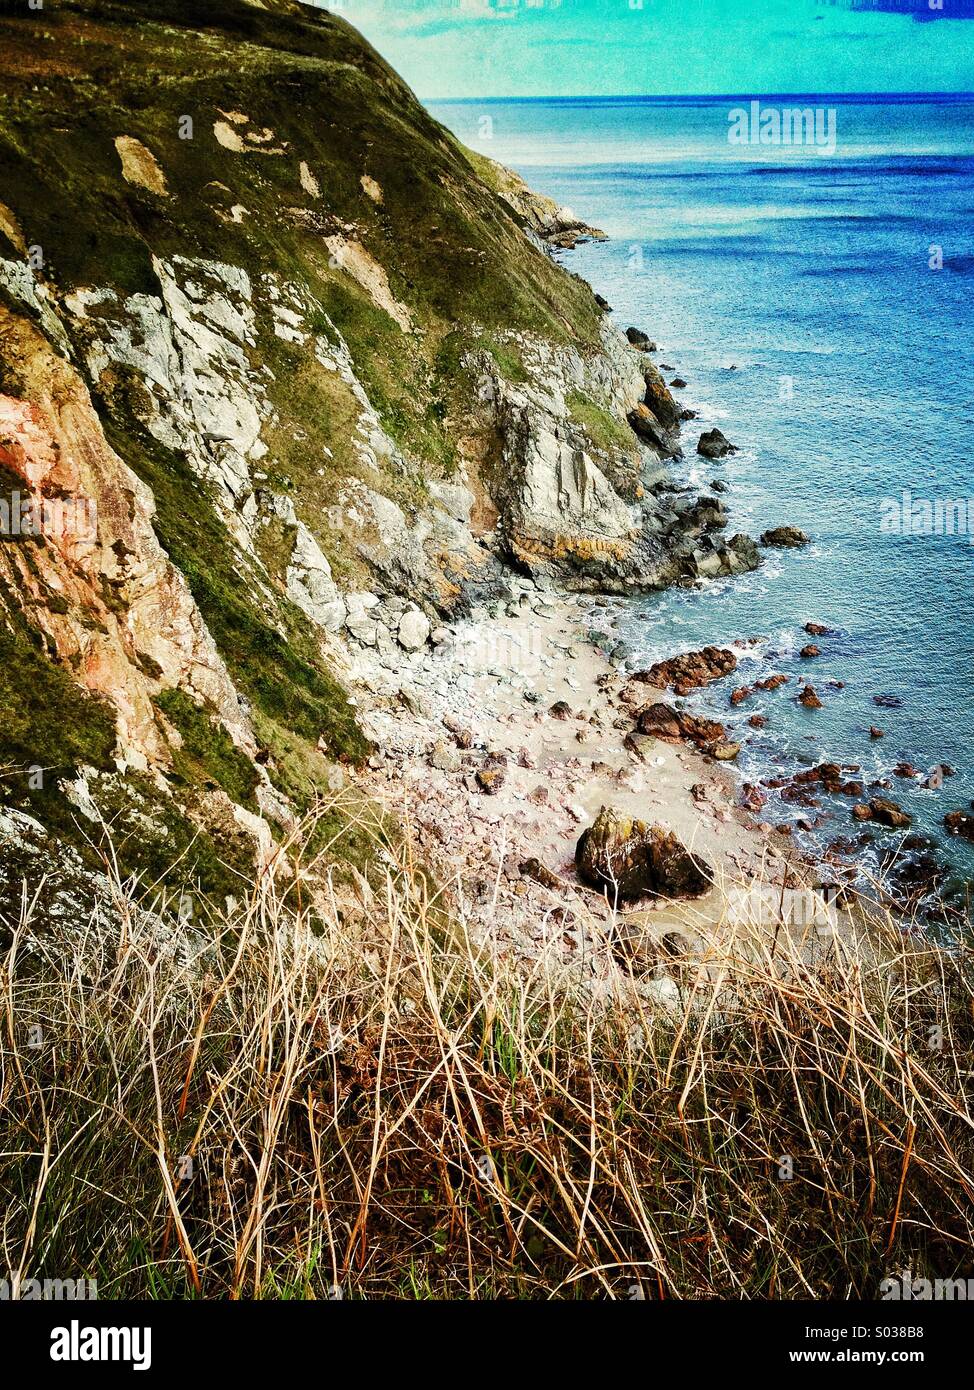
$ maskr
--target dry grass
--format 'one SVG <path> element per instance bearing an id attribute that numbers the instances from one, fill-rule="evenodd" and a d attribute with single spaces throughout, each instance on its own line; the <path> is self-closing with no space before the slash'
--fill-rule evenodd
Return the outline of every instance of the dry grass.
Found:
<path id="1" fill-rule="evenodd" d="M 942 953 L 889 927 L 878 951 L 860 952 L 833 934 L 820 939 L 814 956 L 791 934 L 739 923 L 740 947 L 704 962 L 670 963 L 679 1005 L 641 1014 L 632 988 L 594 996 L 584 975 L 528 974 L 469 946 L 457 915 L 447 918 L 405 846 L 356 904 L 336 891 L 301 909 L 266 877 L 227 918 L 165 931 L 118 886 L 111 934 L 95 924 L 68 948 L 42 945 L 27 900 L 2 965 L 2 1070 L 0 1074 L 0 1263 L 23 1277 L 95 1277 L 103 1297 L 874 1298 L 886 1272 L 909 1266 L 917 1277 L 969 1275 L 974 1167 L 969 1086 L 973 1024 L 968 953 Z"/>

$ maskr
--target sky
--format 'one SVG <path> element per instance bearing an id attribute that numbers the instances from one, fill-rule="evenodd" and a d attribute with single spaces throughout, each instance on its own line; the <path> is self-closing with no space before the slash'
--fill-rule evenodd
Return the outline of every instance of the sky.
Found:
<path id="1" fill-rule="evenodd" d="M 593 95 L 646 95 L 967 91 L 974 90 L 974 3 L 970 0 L 712 0 L 327 0 L 327 7 L 357 27 L 410 84 L 421 99 Z M 918 22 L 910 14 L 886 12 L 913 6 L 927 22 Z"/>

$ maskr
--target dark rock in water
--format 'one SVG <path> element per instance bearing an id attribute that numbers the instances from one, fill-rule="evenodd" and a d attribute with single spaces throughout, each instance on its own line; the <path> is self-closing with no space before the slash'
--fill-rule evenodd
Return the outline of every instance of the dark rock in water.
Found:
<path id="1" fill-rule="evenodd" d="M 893 775 L 902 779 L 915 779 L 920 775 L 918 769 L 910 763 L 905 761 L 897 763 L 893 769 Z"/>
<path id="2" fill-rule="evenodd" d="M 652 342 L 647 334 L 639 329 L 631 326 L 626 329 L 625 335 L 631 345 L 643 351 L 655 351 L 656 345 Z"/>
<path id="3" fill-rule="evenodd" d="M 828 850 L 831 855 L 852 856 L 871 838 L 867 834 L 854 839 L 847 837 L 839 837 L 829 843 Z"/>
<path id="4" fill-rule="evenodd" d="M 678 427 L 680 418 L 680 409 L 658 371 L 654 368 L 646 371 L 644 377 L 646 388 L 644 403 L 663 426 L 668 429 Z"/>
<path id="5" fill-rule="evenodd" d="M 891 694 L 884 694 L 873 695 L 873 702 L 876 706 L 884 708 L 895 709 L 901 708 L 903 703 L 901 698 Z"/>
<path id="6" fill-rule="evenodd" d="M 783 548 L 801 548 L 810 544 L 810 537 L 798 527 L 786 525 L 766 530 L 760 537 L 761 544 L 766 547 Z"/>
<path id="7" fill-rule="evenodd" d="M 670 381 L 670 387 L 676 389 L 683 389 L 688 385 L 687 381 L 681 377 L 677 376 Z"/>
<path id="8" fill-rule="evenodd" d="M 627 421 L 639 439 L 650 445 L 663 457 L 675 457 L 682 452 L 677 444 L 648 407 L 644 404 L 640 403 L 627 414 Z"/>
<path id="9" fill-rule="evenodd" d="M 947 876 L 946 868 L 937 854 L 933 842 L 918 836 L 908 836 L 888 860 L 880 860 L 880 874 L 889 873 L 896 891 L 904 900 L 907 907 L 914 906 L 940 889 Z M 909 849 L 909 855 L 902 854 L 902 849 Z"/>
<path id="10" fill-rule="evenodd" d="M 680 413 L 680 421 L 687 421 L 697 418 L 698 412 L 689 408 L 683 408 Z"/>
<path id="11" fill-rule="evenodd" d="M 670 898 L 698 897 L 710 889 L 713 879 L 712 871 L 705 861 L 687 850 L 674 834 L 659 826 L 653 826 L 603 806 L 594 824 L 582 834 L 577 845 L 575 859 L 577 871 L 584 882 L 622 901 L 632 901 L 648 895 Z"/>
<path id="12" fill-rule="evenodd" d="M 818 646 L 810 643 L 801 648 L 799 655 L 804 659 L 809 659 L 817 657 L 821 654 Z"/>
<path id="13" fill-rule="evenodd" d="M 781 673 L 777 673 L 765 679 L 755 682 L 755 688 L 766 691 L 773 691 L 789 681 L 789 677 Z"/>
<path id="14" fill-rule="evenodd" d="M 702 433 L 698 441 L 697 454 L 712 460 L 721 459 L 729 454 L 737 452 L 737 446 L 731 444 L 719 429 L 715 428 L 707 432 Z"/>
<path id="15" fill-rule="evenodd" d="M 638 724 L 639 731 L 670 743 L 689 742 L 706 752 L 727 742 L 724 724 L 677 710 L 663 702 L 657 702 L 645 708 L 640 714 Z"/>
<path id="16" fill-rule="evenodd" d="M 730 700 L 730 704 L 735 707 L 741 704 L 753 693 L 751 687 L 747 686 L 743 686 L 736 689 L 731 693 Z"/>
<path id="17" fill-rule="evenodd" d="M 806 708 L 814 709 L 818 709 L 822 708 L 822 703 L 817 694 L 813 686 L 807 684 L 801 691 L 797 698 L 799 703 Z"/>
<path id="18" fill-rule="evenodd" d="M 595 295 L 595 299 L 598 306 L 602 311 L 607 313 L 612 311 L 612 305 L 601 295 L 597 293 Z"/>
<path id="19" fill-rule="evenodd" d="M 804 625 L 804 629 L 809 635 L 822 637 L 827 636 L 834 635 L 834 630 L 824 625 L 813 622 L 808 622 Z"/>
<path id="20" fill-rule="evenodd" d="M 908 828 L 912 823 L 912 818 L 896 803 L 886 798 L 876 797 L 870 800 L 868 804 L 870 819 L 889 828 L 900 829 Z"/>
<path id="21" fill-rule="evenodd" d="M 885 735 L 885 731 L 875 726 L 870 726 L 869 733 L 871 739 L 876 740 L 883 738 Z"/>
<path id="22" fill-rule="evenodd" d="M 765 716 L 758 714 L 752 714 L 748 720 L 748 724 L 755 729 L 763 729 L 767 724 L 767 719 Z"/>
<path id="23" fill-rule="evenodd" d="M 962 810 L 957 810 L 944 815 L 943 822 L 946 828 L 950 833 L 969 840 L 974 841 L 974 816 Z"/>
<path id="24" fill-rule="evenodd" d="M 725 493 L 729 490 L 727 483 L 721 480 L 713 480 L 710 484 L 711 489 L 716 492 L 721 494 Z"/>
<path id="25" fill-rule="evenodd" d="M 729 649 L 708 646 L 700 650 L 684 653 L 653 664 L 649 669 L 632 675 L 634 680 L 662 689 L 672 686 L 678 694 L 686 694 L 689 690 L 701 687 L 734 671 L 737 666 L 737 657 Z"/>

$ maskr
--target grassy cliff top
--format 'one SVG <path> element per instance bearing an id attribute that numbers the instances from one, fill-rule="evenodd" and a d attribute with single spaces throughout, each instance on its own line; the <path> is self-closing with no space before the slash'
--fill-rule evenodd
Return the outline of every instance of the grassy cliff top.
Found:
<path id="1" fill-rule="evenodd" d="M 15 0 L 0 6 L 0 44 L 6 77 L 0 103 L 0 195 L 17 217 L 26 243 L 42 246 L 49 275 L 64 291 L 80 284 L 114 283 L 121 291 L 154 290 L 150 254 L 195 254 L 263 270 L 298 270 L 310 260 L 327 279 L 319 255 L 322 236 L 339 228 L 359 241 L 388 274 L 394 295 L 412 310 L 417 326 L 443 330 L 465 322 L 535 330 L 560 340 L 594 341 L 599 315 L 589 288 L 554 265 L 521 235 L 508 206 L 480 177 L 454 138 L 430 116 L 380 56 L 342 19 L 288 0 L 258 6 L 243 0 L 126 0 L 67 0 L 40 12 Z M 121 178 L 118 137 L 139 140 L 157 161 L 166 192 L 155 192 Z M 237 222 L 226 215 L 232 207 L 244 208 Z"/>

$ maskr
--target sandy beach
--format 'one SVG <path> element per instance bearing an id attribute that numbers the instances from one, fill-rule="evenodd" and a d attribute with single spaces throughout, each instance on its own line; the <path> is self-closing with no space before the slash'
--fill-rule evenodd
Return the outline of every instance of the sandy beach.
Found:
<path id="1" fill-rule="evenodd" d="M 438 646 L 398 676 L 365 657 L 359 673 L 363 722 L 378 749 L 357 781 L 360 788 L 403 819 L 419 853 L 442 884 L 473 942 L 550 968 L 587 962 L 590 979 L 608 981 L 619 969 L 619 943 L 637 936 L 644 955 L 664 940 L 697 959 L 727 947 L 743 924 L 782 928 L 781 896 L 817 882 L 814 866 L 739 806 L 739 786 L 732 771 L 696 749 L 646 737 L 627 740 L 637 725 L 633 698 L 645 702 L 664 693 L 635 685 L 592 639 L 593 622 L 605 625 L 607 601 L 557 595 L 514 577 L 510 601 L 453 627 Z M 713 869 L 713 887 L 694 900 L 645 900 L 619 909 L 577 877 L 574 858 L 578 839 L 604 806 L 666 828 Z M 808 901 L 794 911 L 794 931 L 816 940 L 835 923 L 808 910 Z M 640 982 L 641 991 L 661 997 L 659 977 Z"/>

